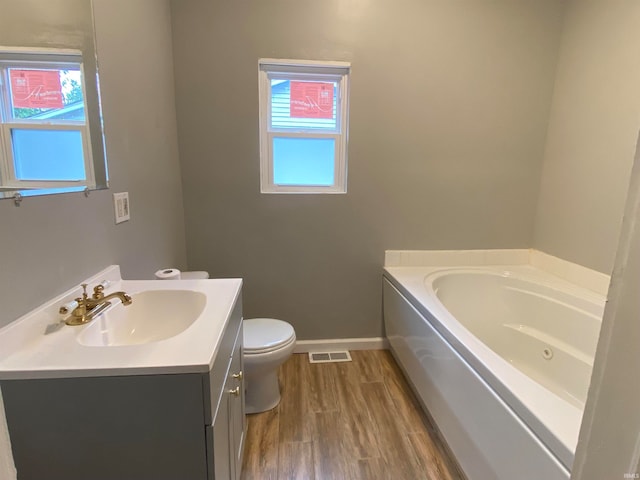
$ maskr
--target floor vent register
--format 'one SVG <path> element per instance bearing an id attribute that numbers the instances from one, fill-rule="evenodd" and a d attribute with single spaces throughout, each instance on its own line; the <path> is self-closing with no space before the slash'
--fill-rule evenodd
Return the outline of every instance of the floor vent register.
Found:
<path id="1" fill-rule="evenodd" d="M 347 362 L 352 361 L 349 351 L 333 351 L 331 352 L 309 352 L 309 359 L 310 363 L 320 363 L 343 362 Z"/>

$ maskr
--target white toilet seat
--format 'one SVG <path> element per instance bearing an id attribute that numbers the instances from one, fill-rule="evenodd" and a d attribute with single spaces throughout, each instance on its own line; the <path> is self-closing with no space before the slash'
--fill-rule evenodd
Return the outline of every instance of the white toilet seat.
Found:
<path id="1" fill-rule="evenodd" d="M 285 350 L 289 345 L 294 344 L 296 341 L 295 335 L 287 341 L 283 343 L 275 345 L 271 347 L 267 347 L 260 349 L 244 349 L 244 355 L 249 356 L 254 356 L 258 355 L 271 353 L 275 352 L 279 350 Z"/>
<path id="2" fill-rule="evenodd" d="M 244 355 L 256 355 L 274 352 L 281 349 L 285 349 L 292 343 L 296 341 L 295 331 L 291 325 L 286 322 L 280 320 L 268 318 L 256 318 L 243 320 L 243 325 Z"/>

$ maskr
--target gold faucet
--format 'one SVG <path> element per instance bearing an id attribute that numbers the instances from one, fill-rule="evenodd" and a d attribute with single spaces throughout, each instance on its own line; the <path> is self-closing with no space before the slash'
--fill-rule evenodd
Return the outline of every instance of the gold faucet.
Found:
<path id="1" fill-rule="evenodd" d="M 126 306 L 132 304 L 132 298 L 126 293 L 121 291 L 112 293 L 106 296 L 103 293 L 104 285 L 97 285 L 94 289 L 92 297 L 90 299 L 87 294 L 87 284 L 82 284 L 83 292 L 82 297 L 74 299 L 78 305 L 71 313 L 64 323 L 71 326 L 83 325 L 89 322 L 96 317 L 111 304 L 110 300 L 117 298 L 121 299 L 122 304 Z"/>

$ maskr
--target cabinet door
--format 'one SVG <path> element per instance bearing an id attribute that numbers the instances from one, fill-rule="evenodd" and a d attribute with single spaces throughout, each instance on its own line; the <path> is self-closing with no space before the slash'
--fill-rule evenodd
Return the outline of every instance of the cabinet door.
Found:
<path id="1" fill-rule="evenodd" d="M 233 478 L 234 468 L 236 466 L 231 464 L 232 454 L 230 438 L 230 419 L 229 415 L 230 401 L 229 388 L 231 379 L 227 376 L 227 381 L 224 386 L 218 409 L 216 413 L 214 422 L 211 428 L 211 434 L 207 433 L 207 437 L 212 437 L 211 442 L 207 438 L 207 444 L 211 445 L 211 449 L 213 454 L 213 478 L 216 480 L 225 480 Z"/>
<path id="2" fill-rule="evenodd" d="M 167 374 L 157 375 L 14 380 L 0 381 L 14 457 L 20 480 L 203 480 L 208 476 L 207 446 L 203 440 L 204 427 L 202 374 Z"/>
<path id="3" fill-rule="evenodd" d="M 229 392 L 238 392 L 229 395 L 229 423 L 230 435 L 229 440 L 231 447 L 231 457 L 232 469 L 235 474 L 232 478 L 238 480 L 241 475 L 242 462 L 246 425 L 244 394 L 243 353 L 242 339 L 243 332 L 241 327 L 238 334 L 231 361 L 229 378 L 231 387 Z"/>

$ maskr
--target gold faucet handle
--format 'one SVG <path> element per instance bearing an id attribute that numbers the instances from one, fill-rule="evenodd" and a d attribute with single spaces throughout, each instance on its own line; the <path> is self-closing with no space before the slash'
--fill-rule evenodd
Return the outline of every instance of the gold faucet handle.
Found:
<path id="1" fill-rule="evenodd" d="M 75 298 L 75 303 L 77 304 L 71 313 L 71 317 L 69 318 L 76 317 L 82 317 L 86 314 L 87 310 L 87 298 L 88 300 L 87 291 L 87 284 L 80 284 L 83 290 L 82 297 Z M 63 313 L 62 308 L 60 310 L 61 315 Z M 67 320 L 67 324 L 70 325 L 69 320 Z"/>
<path id="2" fill-rule="evenodd" d="M 104 286 L 102 284 L 96 285 L 93 290 L 93 293 L 92 298 L 96 300 L 98 300 L 104 298 Z"/>

